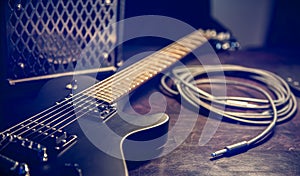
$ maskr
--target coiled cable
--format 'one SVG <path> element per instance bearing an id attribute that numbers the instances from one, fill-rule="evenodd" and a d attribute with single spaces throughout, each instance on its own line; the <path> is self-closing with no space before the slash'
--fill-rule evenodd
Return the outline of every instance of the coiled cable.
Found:
<path id="1" fill-rule="evenodd" d="M 212 153 L 211 157 L 218 157 L 229 154 L 229 155 L 247 150 L 266 138 L 274 129 L 277 123 L 286 121 L 297 111 L 297 102 L 287 83 L 282 78 L 271 72 L 264 70 L 239 66 L 237 65 L 206 65 L 204 66 L 198 66 L 178 67 L 173 69 L 170 73 L 163 76 L 161 80 L 162 87 L 170 94 L 176 96 L 180 96 L 186 101 L 197 108 L 202 107 L 226 118 L 242 123 L 254 125 L 267 125 L 267 127 L 259 134 L 251 139 L 227 146 L 223 149 Z M 266 98 L 257 98 L 241 96 L 217 96 L 200 88 L 203 84 L 208 84 L 211 86 L 217 85 L 241 87 L 253 90 L 262 94 Z M 218 76 L 205 77 L 205 75 L 219 75 L 231 75 L 231 79 Z M 168 82 L 169 78 L 172 78 L 173 84 L 169 86 Z"/>

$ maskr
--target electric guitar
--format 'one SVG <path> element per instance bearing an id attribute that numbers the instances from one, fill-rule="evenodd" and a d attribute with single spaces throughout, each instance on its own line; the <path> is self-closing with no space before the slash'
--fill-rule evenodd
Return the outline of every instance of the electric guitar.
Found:
<path id="1" fill-rule="evenodd" d="M 128 175 L 128 165 L 127 160 L 140 161 L 148 160 L 158 155 L 162 151 L 163 146 L 167 139 L 168 124 L 169 118 L 166 114 L 156 114 L 149 116 L 132 116 L 119 112 L 118 104 L 124 97 L 155 76 L 159 73 L 172 65 L 203 44 L 209 39 L 228 40 L 229 36 L 224 33 L 216 34 L 216 32 L 208 30 L 206 31 L 198 30 L 186 36 L 109 77 L 74 94 L 70 94 L 65 98 L 49 108 L 5 130 L 0 133 L 0 175 L 82 175 L 86 176 L 99 175 Z"/>

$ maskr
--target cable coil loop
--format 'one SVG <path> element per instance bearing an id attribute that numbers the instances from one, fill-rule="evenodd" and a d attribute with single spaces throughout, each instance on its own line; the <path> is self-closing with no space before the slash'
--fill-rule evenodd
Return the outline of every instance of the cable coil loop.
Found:
<path id="1" fill-rule="evenodd" d="M 254 125 L 268 125 L 260 134 L 247 141 L 243 141 L 232 145 L 227 146 L 223 149 L 215 152 L 210 155 L 213 157 L 219 157 L 225 154 L 237 153 L 240 151 L 245 151 L 252 147 L 259 142 L 265 139 L 274 129 L 277 123 L 283 122 L 289 119 L 297 110 L 297 102 L 287 83 L 279 76 L 271 72 L 264 70 L 233 65 L 207 65 L 203 66 L 198 66 L 178 67 L 173 69 L 171 73 L 163 76 L 161 80 L 161 85 L 169 94 L 177 96 L 179 95 L 186 101 L 197 108 L 202 107 L 219 115 L 232 120 L 242 123 Z M 262 94 L 266 98 L 257 98 L 241 96 L 216 96 L 200 88 L 200 86 L 209 84 L 211 86 L 218 85 L 240 87 L 251 89 Z M 218 74 L 224 77 L 209 77 L 205 78 L 205 75 Z M 171 77 L 174 81 L 173 85 L 168 85 L 168 78 Z M 229 74 L 234 74 L 232 79 L 225 78 L 224 76 Z M 229 110 L 228 106 L 232 109 L 237 109 L 240 111 Z M 261 86 L 257 86 L 258 82 Z"/>

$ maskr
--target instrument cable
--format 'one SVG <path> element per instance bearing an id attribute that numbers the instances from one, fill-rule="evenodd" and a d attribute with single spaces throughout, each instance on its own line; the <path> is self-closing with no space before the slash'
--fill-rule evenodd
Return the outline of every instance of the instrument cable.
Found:
<path id="1" fill-rule="evenodd" d="M 240 153 L 246 151 L 261 142 L 272 133 L 277 123 L 283 122 L 289 119 L 297 110 L 297 102 L 295 96 L 291 91 L 288 84 L 279 76 L 271 72 L 264 70 L 233 65 L 206 65 L 204 66 L 195 66 L 179 67 L 175 68 L 170 72 L 163 76 L 161 80 L 161 85 L 167 93 L 176 96 L 180 96 L 191 105 L 196 108 L 202 107 L 221 116 L 243 124 L 258 125 L 266 125 L 266 128 L 259 134 L 251 139 L 233 144 L 226 147 L 211 154 L 213 158 Z M 225 90 L 226 92 L 229 85 L 237 88 L 245 88 L 248 90 L 259 92 L 265 98 L 259 98 L 240 96 L 217 96 L 201 88 L 201 85 L 220 86 L 225 86 Z M 220 75 L 218 76 L 209 76 L 211 75 Z M 171 86 L 170 84 L 170 80 L 172 80 Z"/>

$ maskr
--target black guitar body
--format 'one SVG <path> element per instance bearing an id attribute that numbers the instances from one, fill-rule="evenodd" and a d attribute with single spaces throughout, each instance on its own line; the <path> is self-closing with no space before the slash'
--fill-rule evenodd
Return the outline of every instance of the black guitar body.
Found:
<path id="1" fill-rule="evenodd" d="M 95 84 L 95 80 L 86 76 L 78 76 L 73 79 L 78 80 L 67 87 L 74 88 L 74 91 L 66 90 L 66 85 L 72 82 L 72 78 L 62 78 L 49 81 L 40 92 L 36 107 L 41 108 L 38 113 L 5 130 L 0 133 L 0 169 L 4 175 L 38 175 L 82 175 L 86 176 L 99 175 L 128 175 L 128 167 L 125 160 L 141 162 L 153 159 L 160 154 L 167 139 L 168 124 L 169 118 L 165 113 L 147 116 L 127 114 L 122 109 L 131 102 L 126 101 L 126 96 L 155 76 L 181 59 L 200 46 L 206 43 L 208 39 L 215 39 L 226 42 L 231 36 L 227 33 L 217 33 L 213 30 L 204 30 L 199 29 L 173 43 L 117 72 L 109 77 Z M 9 121 L 17 117 L 8 117 Z"/>
<path id="2" fill-rule="evenodd" d="M 150 116 L 132 116 L 121 113 L 121 115 L 116 111 L 104 120 L 95 116 L 95 114 L 83 116 L 70 125 L 63 129 L 63 132 L 59 134 L 55 141 L 61 140 L 67 144 L 62 150 L 57 150 L 53 149 L 53 140 L 44 140 L 40 143 L 29 138 L 29 142 L 25 137 L 18 141 L 17 136 L 10 136 L 8 132 L 2 133 L 2 142 L 0 146 L 0 175 L 28 175 L 28 173 L 33 176 L 50 175 L 86 176 L 119 175 L 128 175 L 128 168 L 135 167 L 139 164 L 158 156 L 161 152 L 163 146 L 167 139 L 166 135 L 168 128 L 168 116 L 164 114 L 158 114 Z M 60 99 L 70 94 L 70 90 L 65 89 L 66 84 L 70 78 L 59 78 L 61 79 L 52 80 L 45 84 L 36 102 L 41 106 L 45 106 L 51 102 L 51 104 Z M 89 86 L 95 82 L 87 76 L 77 77 L 78 85 L 78 90 L 83 89 Z M 36 142 L 41 144 L 47 148 L 47 161 L 42 161 L 41 152 L 36 150 L 37 146 Z M 124 160 L 135 160 L 129 162 Z"/>

